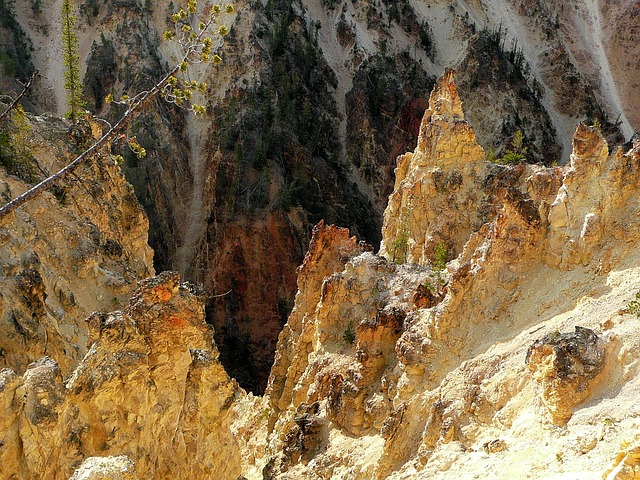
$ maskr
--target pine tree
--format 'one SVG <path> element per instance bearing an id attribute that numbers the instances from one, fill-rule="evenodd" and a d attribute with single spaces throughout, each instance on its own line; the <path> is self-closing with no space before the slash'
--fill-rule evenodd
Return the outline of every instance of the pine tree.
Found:
<path id="1" fill-rule="evenodd" d="M 67 98 L 69 110 L 65 115 L 70 119 L 75 120 L 79 118 L 83 109 L 84 105 L 82 98 L 82 83 L 80 77 L 80 71 L 78 51 L 78 41 L 75 32 L 76 24 L 72 0 L 63 0 L 61 16 L 62 26 L 62 40 L 63 58 L 65 69 L 64 78 L 65 82 L 64 86 L 67 92 Z"/>

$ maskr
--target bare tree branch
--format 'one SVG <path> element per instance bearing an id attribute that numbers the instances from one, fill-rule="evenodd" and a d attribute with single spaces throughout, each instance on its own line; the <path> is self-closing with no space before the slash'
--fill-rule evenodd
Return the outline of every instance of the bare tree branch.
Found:
<path id="1" fill-rule="evenodd" d="M 0 210 L 0 219 L 42 192 L 44 190 L 53 185 L 71 173 L 81 164 L 96 153 L 113 138 L 116 134 L 139 109 L 167 85 L 169 78 L 175 75 L 179 70 L 180 66 L 178 65 L 150 90 L 146 91 L 133 102 L 125 113 L 113 127 L 91 146 L 61 170 L 36 185 L 5 205 Z"/>
<path id="2" fill-rule="evenodd" d="M 19 102 L 26 93 L 32 84 L 35 79 L 39 74 L 38 70 L 35 70 L 24 87 L 22 91 L 18 96 L 0 116 L 0 120 L 1 120 L 10 113 L 9 112 L 17 106 Z"/>

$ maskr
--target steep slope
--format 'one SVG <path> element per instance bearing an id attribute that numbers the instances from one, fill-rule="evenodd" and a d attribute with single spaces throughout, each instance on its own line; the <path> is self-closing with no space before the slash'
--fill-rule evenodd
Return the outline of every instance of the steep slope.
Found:
<path id="1" fill-rule="evenodd" d="M 128 299 L 137 281 L 153 274 L 153 253 L 147 243 L 148 221 L 136 198 L 132 189 L 111 157 L 105 155 L 96 158 L 77 170 L 68 183 L 42 195 L 1 220 L 0 258 L 4 267 L 0 276 L 2 295 L 0 302 L 0 366 L 23 372 L 27 365 L 45 355 L 55 357 L 63 374 L 68 375 L 86 353 L 88 340 L 84 320 L 93 311 L 114 309 Z M 0 172 L 0 183 L 3 201 L 8 201 L 60 168 L 88 145 L 100 131 L 97 124 L 83 121 L 76 125 L 48 116 L 34 117 L 15 111 L 11 120 L 3 125 L 0 159 L 4 167 Z"/>
<path id="2" fill-rule="evenodd" d="M 640 98 L 640 91 L 637 72 L 639 67 L 637 57 L 637 51 L 633 49 L 638 43 L 638 36 L 640 32 L 637 26 L 637 19 L 640 14 L 640 5 L 636 2 L 615 2 L 605 1 L 598 4 L 601 11 L 601 35 L 605 56 L 617 91 L 617 95 L 621 104 L 621 109 L 633 131 L 637 131 L 640 121 L 636 106 Z"/>
<path id="3" fill-rule="evenodd" d="M 620 61 L 617 57 L 621 55 L 627 56 L 630 52 L 623 53 L 615 50 L 635 43 L 638 34 L 631 24 L 627 26 L 622 17 L 635 18 L 640 12 L 637 6 L 632 3 L 612 9 L 611 15 L 621 20 L 623 25 L 617 24 L 612 30 L 626 33 L 619 36 L 617 46 L 612 46 L 609 37 L 617 34 L 609 31 L 612 19 L 605 21 L 601 11 L 601 2 L 597 0 L 591 0 L 568 10 L 566 17 L 569 24 L 568 29 L 576 29 L 568 35 L 577 40 L 569 48 L 577 63 L 582 66 L 584 74 L 591 78 L 605 104 L 609 107 L 611 114 L 617 114 L 616 122 L 620 122 L 621 130 L 625 138 L 629 139 L 638 128 L 632 126 L 627 116 L 627 111 L 635 116 L 634 112 L 627 105 L 623 106 L 622 99 L 628 97 L 620 95 L 617 83 L 624 85 L 622 92 L 631 94 L 629 86 L 629 78 L 638 70 L 629 62 L 617 72 L 610 67 L 610 56 L 618 66 Z M 627 100 L 633 102 L 633 96 Z"/>
<path id="4" fill-rule="evenodd" d="M 93 314 L 88 320 L 92 347 L 72 376 L 63 381 L 58 364 L 48 356 L 32 364 L 22 378 L 7 368 L 0 373 L 0 403 L 3 409 L 2 426 L 2 468 L 0 478 L 68 479 L 75 470 L 100 470 L 112 454 L 119 457 L 134 478 L 236 478 L 241 470 L 241 458 L 229 426 L 233 417 L 230 407 L 241 392 L 236 382 L 230 379 L 218 362 L 210 328 L 204 323 L 203 304 L 184 286 L 179 285 L 177 274 L 165 273 L 141 283 L 126 308 L 111 314 Z M 89 461 L 92 456 L 108 458 Z"/>
<path id="5" fill-rule="evenodd" d="M 32 39 L 27 35 L 22 27 L 16 14 L 13 1 L 1 0 L 0 6 L 0 101 L 8 104 L 6 95 L 17 95 L 22 89 L 21 82 L 26 82 L 34 70 L 31 55 L 31 51 L 33 47 L 31 43 Z"/>
<path id="6" fill-rule="evenodd" d="M 123 168 L 150 220 L 149 240 L 154 249 L 156 270 L 175 269 L 210 293 L 207 320 L 215 326 L 222 360 L 243 385 L 259 393 L 265 386 L 277 336 L 294 302 L 295 271 L 308 247 L 312 226 L 321 220 L 350 227 L 353 233 L 375 246 L 379 245 L 382 214 L 392 187 L 396 156 L 414 146 L 433 80 L 448 67 L 458 67 L 461 96 L 467 108 L 467 118 L 485 152 L 501 158 L 520 130 L 529 162 L 568 163 L 574 124 L 586 118 L 599 121 L 611 144 L 626 141 L 636 126 L 638 66 L 632 60 L 640 55 L 634 27 L 635 3 L 587 2 L 564 8 L 566 2 L 531 0 L 424 1 L 274 0 L 237 3 L 238 14 L 225 19 L 232 27 L 222 51 L 224 65 L 192 72 L 208 82 L 206 119 L 195 122 L 176 107 L 158 101 L 131 124 L 130 131 L 147 150 L 148 156 L 140 161 L 125 149 L 114 148 L 127 159 Z M 104 95 L 136 92 L 148 87 L 175 59 L 175 50 L 159 41 L 177 4 L 132 0 L 109 2 L 86 0 L 78 3 L 80 55 L 89 110 L 113 120 L 119 112 L 105 108 Z M 31 67 L 26 56 L 32 44 L 31 62 L 43 73 L 27 100 L 35 110 L 65 111 L 58 40 L 59 1 L 3 2 L 7 20 L 0 28 L 15 45 L 0 46 L 5 69 L 0 74 L 4 92 L 20 87 L 8 76 L 24 77 Z M 274 279 L 275 289 L 254 279 Z M 9 64 L 21 67 L 9 73 Z"/>
<path id="7" fill-rule="evenodd" d="M 330 228 L 317 230 L 312 248 L 301 271 L 295 308 L 282 334 L 267 393 L 272 409 L 270 423 L 271 455 L 264 470 L 265 478 L 456 478 L 601 478 L 623 442 L 637 442 L 638 412 L 633 393 L 638 386 L 638 363 L 631 352 L 638 348 L 638 317 L 625 309 L 640 285 L 636 279 L 640 258 L 631 239 L 638 235 L 637 206 L 628 197 L 638 186 L 638 150 L 608 156 L 608 148 L 597 128 L 579 126 L 574 137 L 571 165 L 561 168 L 501 167 L 479 161 L 481 151 L 464 119 L 451 72 L 440 79 L 431 97 L 416 150 L 402 157 L 397 170 L 398 180 L 385 215 L 382 256 L 359 252 L 354 239 L 345 243 L 348 233 Z M 431 243 L 440 240 L 446 245 L 450 260 L 442 283 L 437 282 Z M 388 248 L 403 230 L 407 235 L 407 264 L 395 264 Z M 617 473 L 635 469 L 632 449 L 620 454 Z M 462 181 L 435 186 L 437 180 L 458 175 Z M 399 213 L 400 204 L 413 206 L 408 219 Z M 460 222 L 460 230 L 445 227 Z M 476 191 L 477 198 L 469 198 L 467 191 Z"/>
<path id="8" fill-rule="evenodd" d="M 570 165 L 558 168 L 523 164 L 506 166 L 488 164 L 465 117 L 451 70 L 438 80 L 431 94 L 415 150 L 402 156 L 396 171 L 398 178 L 385 213 L 381 253 L 377 254 L 343 228 L 318 223 L 298 277 L 295 305 L 279 337 L 276 357 L 264 398 L 246 394 L 221 366 L 210 326 L 205 323 L 204 296 L 194 285 L 180 283 L 178 274 L 167 272 L 141 282 L 126 307 L 109 314 L 95 313 L 89 316 L 87 334 L 91 348 L 66 380 L 54 358 L 45 357 L 30 364 L 22 376 L 7 368 L 0 372 L 0 454 L 2 479 L 134 478 L 361 479 L 537 478 L 632 479 L 638 473 L 640 364 L 635 353 L 640 347 L 638 305 L 640 254 L 634 244 L 640 233 L 638 203 L 631 201 L 640 188 L 640 144 L 623 155 L 621 148 L 611 154 L 599 128 L 582 124 L 575 131 Z M 402 258 L 389 247 L 407 244 Z M 445 246 L 448 263 L 442 266 L 440 245 Z"/>

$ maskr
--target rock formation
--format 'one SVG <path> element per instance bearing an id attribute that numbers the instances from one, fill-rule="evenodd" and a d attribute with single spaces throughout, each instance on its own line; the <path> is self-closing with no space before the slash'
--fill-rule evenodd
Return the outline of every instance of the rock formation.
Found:
<path id="1" fill-rule="evenodd" d="M 109 314 L 96 312 L 87 318 L 88 353 L 67 379 L 51 354 L 30 364 L 23 375 L 6 368 L 0 374 L 0 478 L 175 478 L 320 479 L 581 478 L 632 479 L 638 472 L 639 347 L 640 254 L 635 247 L 640 222 L 636 203 L 630 200 L 639 187 L 640 146 L 610 154 L 598 128 L 580 125 L 575 132 L 571 164 L 563 167 L 489 164 L 464 117 L 451 70 L 434 87 L 415 151 L 401 156 L 396 170 L 398 178 L 385 215 L 381 252 L 377 254 L 343 228 L 318 223 L 299 273 L 294 308 L 278 340 L 276 356 L 264 398 L 245 393 L 220 365 L 198 290 L 168 272 L 141 282 L 127 306 Z M 19 291 L 40 292 L 35 275 L 25 275 Z M 399 235 L 407 236 L 404 256 L 392 253 Z M 442 248 L 446 246 L 446 265 L 441 265 Z"/>
<path id="2" fill-rule="evenodd" d="M 556 332 L 552 332 L 534 343 L 527 351 L 526 362 L 535 379 L 540 383 L 543 389 L 543 402 L 550 412 L 554 422 L 563 425 L 570 419 L 573 413 L 572 409 L 594 394 L 590 389 L 591 383 L 596 383 L 598 375 L 603 371 L 605 352 L 603 342 L 592 330 L 576 326 L 575 333 L 560 334 Z"/>
<path id="3" fill-rule="evenodd" d="M 477 141 L 473 131 L 465 120 L 460 98 L 453 84 L 453 71 L 448 70 L 438 81 L 430 97 L 429 106 L 424 115 L 416 150 L 399 157 L 394 190 L 390 197 L 383 227 L 383 240 L 379 253 L 391 261 L 426 264 L 433 258 L 435 245 L 442 241 L 451 259 L 458 256 L 472 231 L 476 231 L 483 222 L 481 217 L 482 191 L 480 183 L 484 166 L 484 153 Z M 454 214 L 446 213 L 450 209 L 455 210 Z"/>
<path id="4" fill-rule="evenodd" d="M 628 269 L 637 270 L 637 254 L 627 241 L 638 226 L 634 202 L 628 202 L 619 171 L 626 170 L 624 185 L 637 185 L 635 151 L 610 157 L 597 128 L 578 126 L 571 165 L 562 168 L 522 165 L 502 166 L 486 163 L 462 112 L 451 71 L 437 82 L 422 124 L 417 149 L 399 158 L 396 185 L 385 214 L 381 256 L 353 251 L 344 257 L 344 270 L 326 271 L 315 299 L 304 285 L 313 285 L 303 273 L 293 313 L 281 336 L 267 394 L 272 406 L 269 458 L 264 470 L 265 478 L 462 478 L 515 478 L 537 471 L 540 478 L 555 478 L 569 471 L 581 478 L 596 478 L 596 471 L 604 472 L 623 438 L 633 441 L 634 415 L 617 409 L 615 401 L 628 402 L 637 379 L 637 363 L 628 356 L 638 342 L 624 333 L 638 325 L 638 318 L 623 309 L 637 283 Z M 449 260 L 440 299 L 417 306 L 414 293 L 433 290 L 435 243 L 445 243 Z M 633 453 L 623 453 L 615 465 L 618 470 L 633 471 Z M 399 235 L 406 235 L 406 254 L 393 253 Z M 315 233 L 317 242 L 330 240 L 324 227 Z M 555 253 L 574 242 L 574 255 Z M 314 249 L 302 272 L 320 256 Z M 334 241 L 325 250 L 338 249 L 342 241 Z M 565 222 L 557 221 L 561 211 L 568 212 Z M 563 425 L 560 431 L 548 430 L 553 423 Z"/>
<path id="5" fill-rule="evenodd" d="M 1 478 L 67 479 L 78 468 L 73 478 L 107 478 L 105 471 L 118 471 L 122 478 L 235 478 L 241 473 L 241 460 L 236 442 L 230 430 L 234 400 L 241 392 L 235 381 L 229 378 L 217 360 L 217 352 L 212 340 L 212 330 L 204 322 L 203 303 L 184 285 L 179 285 L 177 274 L 165 273 L 140 283 L 127 308 L 110 314 L 94 314 L 87 319 L 92 347 L 71 377 L 64 383 L 58 365 L 48 357 L 31 364 L 23 376 L 18 376 L 9 369 L 2 370 L 0 396 L 3 407 L 2 447 L 0 451 L 3 467 Z M 116 455 L 119 459 L 92 459 L 88 457 L 108 457 Z"/>
<path id="6" fill-rule="evenodd" d="M 93 311 L 115 309 L 128 300 L 137 282 L 153 273 L 153 253 L 147 243 L 148 221 L 133 192 L 111 156 L 98 156 L 78 170 L 67 184 L 44 194 L 0 222 L 0 260 L 3 266 L 0 276 L 0 367 L 8 366 L 22 373 L 30 363 L 45 355 L 56 359 L 64 375 L 68 375 L 87 351 L 87 331 L 83 321 Z M 20 113 L 8 127 L 16 154 L 3 157 L 8 170 L 0 172 L 0 185 L 3 200 L 7 201 L 23 192 L 33 183 L 62 168 L 77 150 L 93 139 L 91 127 L 100 133 L 97 124 L 80 123 L 76 125 L 48 116 L 30 117 Z"/>
<path id="7" fill-rule="evenodd" d="M 628 140 L 638 121 L 638 33 L 634 21 L 639 9 L 635 2 L 579 2 L 566 9 L 566 2 L 551 0 L 416 1 L 280 0 L 253 2 L 239 0 L 235 14 L 225 19 L 232 27 L 220 52 L 224 60 L 220 66 L 195 65 L 190 73 L 209 84 L 206 95 L 197 101 L 209 107 L 198 122 L 163 101 L 153 102 L 129 127 L 149 155 L 141 160 L 121 149 L 124 170 L 149 218 L 149 243 L 154 248 L 156 270 L 176 270 L 213 296 L 233 290 L 227 297 L 215 297 L 208 303 L 208 321 L 215 325 L 222 360 L 245 387 L 260 393 L 266 385 L 278 335 L 295 301 L 295 270 L 305 255 L 312 228 L 319 220 L 349 226 L 353 234 L 377 247 L 386 203 L 391 192 L 396 156 L 415 147 L 420 121 L 428 102 L 425 95 L 446 67 L 455 66 L 467 119 L 484 150 L 501 157 L 518 131 L 522 131 L 529 161 L 568 163 L 572 131 L 579 120 L 600 119 L 606 139 Z M 106 95 L 132 94 L 148 88 L 176 61 L 174 48 L 159 40 L 183 2 L 81 0 L 76 2 L 80 61 L 88 110 L 112 122 L 120 112 L 104 102 Z M 52 111 L 60 115 L 66 111 L 58 1 L 5 2 L 0 3 L 0 94 L 15 94 L 36 67 L 42 74 L 24 99 L 25 108 L 36 113 Z M 443 219 L 422 252 L 410 252 L 427 262 L 449 226 Z M 478 228 L 486 219 L 481 216 L 447 247 L 451 258 L 459 252 L 469 232 Z M 432 172 L 435 187 L 454 186 L 459 179 Z M 463 192 L 472 186 L 471 179 L 464 176 Z"/>

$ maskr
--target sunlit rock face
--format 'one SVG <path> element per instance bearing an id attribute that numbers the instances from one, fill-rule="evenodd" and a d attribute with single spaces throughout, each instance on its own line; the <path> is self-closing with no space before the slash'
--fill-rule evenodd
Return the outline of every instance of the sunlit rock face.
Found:
<path id="1" fill-rule="evenodd" d="M 40 195 L 0 221 L 0 260 L 3 266 L 0 272 L 0 367 L 9 367 L 20 373 L 31 363 L 46 355 L 56 360 L 64 376 L 69 375 L 87 351 L 87 333 L 84 320 L 92 311 L 116 309 L 127 301 L 139 280 L 153 274 L 153 252 L 148 245 L 148 220 L 129 185 L 111 156 L 100 154 L 75 171 L 68 182 Z M 19 120 L 24 138 L 21 145 L 22 156 L 7 170 L 0 171 L 0 188 L 4 200 L 14 198 L 36 182 L 57 171 L 73 159 L 77 151 L 100 134 L 99 124 L 83 121 L 75 125 L 49 116 L 13 115 L 13 121 L 6 124 L 13 136 Z"/>
<path id="2" fill-rule="evenodd" d="M 414 152 L 404 155 L 396 170 L 399 178 L 386 211 L 382 247 L 379 253 L 345 229 L 320 222 L 314 229 L 308 252 L 299 270 L 294 308 L 280 336 L 265 396 L 246 394 L 220 365 L 211 329 L 204 321 L 203 294 L 170 271 L 140 282 L 125 306 L 88 315 L 82 331 L 89 347 L 83 359 L 68 375 L 56 352 L 34 338 L 42 353 L 23 369 L 0 371 L 0 479 L 117 478 L 378 479 L 523 478 L 527 476 L 629 479 L 637 472 L 639 364 L 638 305 L 640 253 L 636 247 L 640 214 L 635 198 L 640 187 L 640 147 L 611 154 L 597 127 L 581 125 L 576 131 L 570 165 L 560 167 L 518 164 L 498 165 L 486 162 L 464 117 L 451 70 L 435 85 Z M 47 311 L 46 276 L 33 262 L 13 280 L 15 294 L 37 314 Z M 403 207 L 414 208 L 403 217 Z"/>
<path id="3" fill-rule="evenodd" d="M 638 156 L 635 150 L 611 156 L 598 128 L 581 125 L 576 130 L 570 164 L 564 167 L 489 164 L 464 118 L 452 72 L 446 72 L 433 89 L 415 150 L 399 158 L 396 183 L 384 216 L 383 240 L 379 255 L 355 250 L 356 240 L 350 240 L 348 254 L 343 251 L 348 232 L 337 235 L 329 226 L 316 229 L 315 243 L 300 274 L 296 306 L 282 335 L 267 394 L 272 406 L 269 422 L 270 444 L 263 461 L 265 478 L 297 478 L 312 474 L 320 478 L 467 478 L 478 477 L 514 478 L 538 469 L 545 479 L 575 471 L 589 479 L 593 472 L 633 472 L 634 449 L 619 452 L 618 442 L 637 427 L 634 415 L 618 413 L 618 402 L 633 403 L 638 368 L 630 353 L 638 345 L 637 336 L 629 334 L 639 323 L 625 308 L 640 286 L 637 280 L 640 258 L 630 239 L 637 237 L 637 206 L 627 196 L 638 187 Z M 442 243 L 448 262 L 444 271 L 439 268 L 435 248 Z M 608 438 L 600 436 L 599 418 L 606 421 Z M 327 252 L 340 251 L 329 268 Z M 306 265 L 328 265 L 312 272 Z"/>
<path id="4" fill-rule="evenodd" d="M 204 306 L 187 285 L 180 285 L 178 274 L 167 272 L 142 282 L 125 308 L 110 314 L 93 314 L 87 321 L 92 347 L 73 374 L 64 382 L 56 361 L 46 357 L 30 365 L 22 378 L 7 369 L 2 371 L 1 393 L 3 412 L 2 478 L 68 479 L 77 467 L 73 478 L 101 478 L 119 472 L 114 478 L 236 478 L 241 470 L 241 457 L 230 427 L 234 400 L 243 393 L 219 364 L 211 330 L 204 321 Z"/>
<path id="5" fill-rule="evenodd" d="M 380 254 L 390 260 L 425 265 L 433 255 L 436 243 L 443 242 L 451 258 L 460 253 L 470 234 L 478 229 L 483 222 L 481 217 L 483 197 L 481 180 L 485 165 L 483 150 L 477 142 L 475 134 L 465 120 L 461 102 L 454 81 L 454 71 L 448 71 L 438 81 L 429 99 L 429 108 L 425 111 L 415 152 L 399 156 L 394 191 L 390 196 L 384 219 L 382 244 Z"/>

